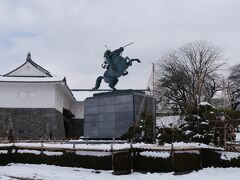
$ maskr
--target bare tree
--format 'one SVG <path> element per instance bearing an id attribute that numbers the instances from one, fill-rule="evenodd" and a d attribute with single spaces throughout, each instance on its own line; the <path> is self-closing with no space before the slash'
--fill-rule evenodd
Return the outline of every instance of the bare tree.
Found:
<path id="1" fill-rule="evenodd" d="M 209 101 L 220 87 L 217 72 L 223 64 L 219 61 L 222 59 L 221 50 L 214 46 L 208 43 L 201 41 L 196 41 L 198 42 L 190 43 L 182 47 L 175 51 L 169 53 L 163 56 L 158 63 L 158 81 L 156 82 L 157 86 L 158 96 L 160 102 L 169 107 L 178 107 L 182 113 L 187 113 L 194 109 L 196 109 L 199 103 L 203 101 Z"/>
<path id="2" fill-rule="evenodd" d="M 228 78 L 229 82 L 228 89 L 228 93 L 230 97 L 231 103 L 232 110 L 233 108 L 235 111 L 240 104 L 240 64 L 239 64 L 235 66 L 234 65 L 231 69 L 230 67 L 230 74 Z"/>

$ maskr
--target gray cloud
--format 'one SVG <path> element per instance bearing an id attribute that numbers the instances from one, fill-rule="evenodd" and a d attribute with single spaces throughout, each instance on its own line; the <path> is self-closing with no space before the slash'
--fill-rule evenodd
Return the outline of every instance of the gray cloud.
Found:
<path id="1" fill-rule="evenodd" d="M 240 1 L 236 0 L 143 0 L 100 0 L 36 0 L 32 1 L 26 0 L 1 0 L 0 3 L 0 74 L 3 74 L 11 70 L 25 61 L 26 53 L 31 50 L 33 59 L 38 63 L 55 74 L 61 76 L 67 76 L 68 83 L 71 88 L 90 88 L 94 85 L 96 77 L 104 72 L 100 66 L 103 60 L 104 43 L 114 49 L 135 40 L 135 44 L 125 49 L 124 55 L 134 58 L 138 58 L 142 60 L 142 64 L 136 64 L 129 69 L 129 75 L 121 78 L 117 88 L 145 88 L 147 84 L 149 75 L 151 70 L 151 63 L 157 60 L 166 51 L 177 48 L 186 43 L 197 40 L 205 40 L 213 43 L 223 49 L 225 56 L 229 61 L 229 66 L 239 62 L 240 54 L 239 49 L 240 33 Z"/>

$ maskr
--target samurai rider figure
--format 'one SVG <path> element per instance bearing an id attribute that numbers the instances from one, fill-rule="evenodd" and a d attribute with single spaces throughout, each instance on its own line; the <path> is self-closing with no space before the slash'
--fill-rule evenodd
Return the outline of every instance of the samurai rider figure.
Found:
<path id="1" fill-rule="evenodd" d="M 114 91 L 116 90 L 115 86 L 118 82 L 118 78 L 122 76 L 125 76 L 129 73 L 125 70 L 127 70 L 129 66 L 132 66 L 132 62 L 135 61 L 139 62 L 138 63 L 142 62 L 138 59 L 130 59 L 129 57 L 125 57 L 125 58 L 121 55 L 125 48 L 121 47 L 120 48 L 113 51 L 109 50 L 106 50 L 104 54 L 105 61 L 104 62 L 102 65 L 102 68 L 106 69 L 106 70 L 103 76 L 99 76 L 96 81 L 95 88 L 94 86 L 93 90 L 99 89 L 100 85 L 103 78 L 105 82 L 109 84 L 109 87 L 113 89 Z"/>

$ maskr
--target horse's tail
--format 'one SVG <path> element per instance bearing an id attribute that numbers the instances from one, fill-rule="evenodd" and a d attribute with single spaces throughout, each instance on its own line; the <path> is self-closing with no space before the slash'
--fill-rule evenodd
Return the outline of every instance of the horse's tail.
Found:
<path id="1" fill-rule="evenodd" d="M 96 83 L 94 89 L 98 89 L 100 86 L 101 82 L 103 78 L 103 76 L 99 76 L 96 81 Z"/>

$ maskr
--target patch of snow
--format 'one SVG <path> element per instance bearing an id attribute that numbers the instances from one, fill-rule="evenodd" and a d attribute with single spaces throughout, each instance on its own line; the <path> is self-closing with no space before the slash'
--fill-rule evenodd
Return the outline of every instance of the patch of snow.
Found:
<path id="1" fill-rule="evenodd" d="M 202 138 L 203 136 L 204 135 L 197 134 L 192 137 L 194 138 Z"/>
<path id="2" fill-rule="evenodd" d="M 200 151 L 196 150 L 189 150 L 191 151 L 187 150 L 189 151 L 175 151 L 174 153 L 180 154 L 183 153 L 198 154 L 200 154 Z"/>
<path id="3" fill-rule="evenodd" d="M 236 133 L 236 141 L 240 141 L 240 133 L 238 133 L 240 132 Z"/>
<path id="4" fill-rule="evenodd" d="M 2 143 L 1 142 L 0 147 L 9 147 L 13 146 L 13 143 Z"/>
<path id="5" fill-rule="evenodd" d="M 48 156 L 62 156 L 63 154 L 63 152 L 59 152 L 47 151 L 43 151 L 43 155 L 44 154 Z"/>
<path id="6" fill-rule="evenodd" d="M 200 120 L 202 118 L 198 115 L 195 115 L 193 116 Z"/>
<path id="7" fill-rule="evenodd" d="M 62 82 L 63 80 L 63 78 L 61 77 L 55 76 L 55 75 L 51 77 L 10 77 L 0 76 L 0 81 L 2 82 L 6 81 L 7 82 L 11 81 L 9 82 L 56 82 L 54 81 Z"/>
<path id="8" fill-rule="evenodd" d="M 207 105 L 212 107 L 215 108 L 214 106 L 207 102 L 203 102 L 199 103 L 199 105 L 204 106 L 206 106 Z"/>
<path id="9" fill-rule="evenodd" d="M 233 180 L 239 180 L 240 174 L 240 168 L 206 168 L 202 170 L 197 171 L 193 171 L 192 173 L 181 175 L 176 176 L 173 172 L 167 173 L 149 173 L 145 174 L 136 172 L 134 172 L 128 175 L 120 176 L 116 176 L 112 174 L 112 171 L 105 171 L 101 170 L 96 173 L 96 170 L 87 169 L 81 168 L 61 167 L 48 165 L 21 164 L 11 164 L 8 166 L 0 166 L 0 179 L 3 180 L 29 179 L 55 180 L 99 180 L 117 180 L 121 179 L 128 180 L 178 180 L 222 180 L 230 179 Z"/>
<path id="10" fill-rule="evenodd" d="M 41 151 L 33 150 L 18 150 L 17 153 L 24 154 L 24 153 L 31 154 L 40 155 L 41 153 Z"/>
<path id="11" fill-rule="evenodd" d="M 170 157 L 170 152 L 157 152 L 147 151 L 143 151 L 145 152 L 140 152 L 140 155 L 143 156 L 147 157 L 160 158 L 164 158 L 165 159 Z"/>
<path id="12" fill-rule="evenodd" d="M 202 121 L 201 124 L 204 125 L 209 125 L 209 122 L 206 122 Z"/>
<path id="13" fill-rule="evenodd" d="M 180 120 L 180 116 L 178 115 L 176 116 L 169 116 L 157 117 L 156 120 L 156 126 L 161 128 L 165 127 L 176 126 L 178 125 Z"/>
<path id="14" fill-rule="evenodd" d="M 221 91 L 217 91 L 212 98 L 213 99 L 223 99 L 223 92 Z"/>
<path id="15" fill-rule="evenodd" d="M 229 161 L 233 159 L 238 159 L 240 157 L 240 153 L 235 152 L 231 152 L 219 151 L 218 153 L 222 154 L 221 155 L 221 159 L 224 160 L 228 160 Z"/>
<path id="16" fill-rule="evenodd" d="M 107 151 L 105 152 L 111 151 L 111 144 L 75 144 L 75 148 L 74 148 L 73 144 L 50 143 L 43 143 L 43 145 L 41 145 L 41 143 L 16 143 L 15 146 L 22 149 L 29 149 L 40 148 L 43 146 L 43 148 L 51 149 L 51 151 L 58 151 L 62 150 L 71 151 Z M 205 144 L 195 143 L 187 143 L 180 142 L 176 143 L 173 143 L 175 149 L 176 148 L 181 148 L 179 149 L 186 148 L 201 148 L 220 149 L 213 146 L 210 146 Z M 135 143 L 133 145 L 132 143 L 133 148 L 146 149 L 153 149 L 151 150 L 160 149 L 171 149 L 171 144 L 167 144 L 167 143 L 163 146 L 161 146 L 157 144 Z M 131 143 L 124 143 L 122 144 L 113 144 L 113 150 L 127 150 L 131 148 Z"/>
<path id="17" fill-rule="evenodd" d="M 213 146 L 200 143 L 189 143 L 179 142 L 175 142 L 177 143 L 173 143 L 174 148 L 184 149 L 185 148 L 203 148 L 216 149 L 223 150 L 223 148 L 220 148 Z"/>
<path id="18" fill-rule="evenodd" d="M 38 143 L 15 143 L 16 148 L 17 147 L 26 148 L 34 147 L 33 148 L 39 147 L 54 148 L 68 149 L 85 150 L 95 150 L 110 151 L 111 149 L 111 144 L 75 144 L 75 148 L 73 148 L 73 144 L 69 144 L 51 143 L 42 143 L 44 144 Z M 124 143 L 122 144 L 114 144 L 113 147 L 114 150 L 122 150 L 131 148 L 129 143 Z"/>
<path id="19" fill-rule="evenodd" d="M 6 150 L 0 150 L 0 154 L 7 154 L 9 152 Z"/>
<path id="20" fill-rule="evenodd" d="M 77 151 L 75 152 L 77 155 L 86 156 L 94 156 L 98 157 L 111 156 L 111 152 L 105 152 L 91 151 Z"/>
<path id="21" fill-rule="evenodd" d="M 193 131 L 188 130 L 183 133 L 186 135 L 188 135 L 192 133 Z"/>

